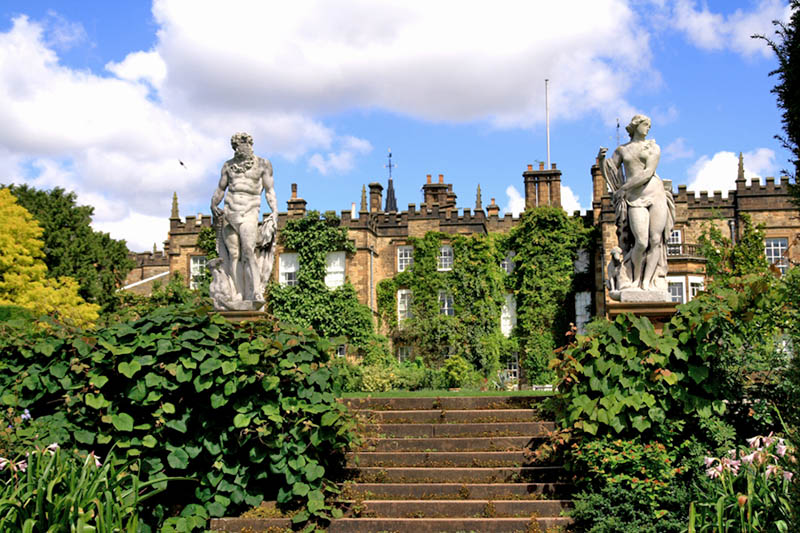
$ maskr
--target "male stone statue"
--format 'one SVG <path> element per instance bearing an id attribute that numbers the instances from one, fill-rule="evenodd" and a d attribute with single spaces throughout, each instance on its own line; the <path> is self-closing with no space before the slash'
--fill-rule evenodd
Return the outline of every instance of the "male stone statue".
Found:
<path id="1" fill-rule="evenodd" d="M 210 287 L 210 295 L 216 309 L 225 310 L 258 310 L 264 305 L 264 288 L 272 273 L 277 232 L 277 201 L 274 189 L 272 164 L 267 160 L 253 154 L 253 138 L 248 133 L 235 133 L 230 140 L 235 156 L 223 164 L 219 184 L 211 199 L 214 226 L 217 231 L 217 248 L 220 258 L 208 262 L 213 278 Z M 262 223 L 258 223 L 262 190 L 272 212 Z M 224 210 L 218 206 L 224 197 Z"/>

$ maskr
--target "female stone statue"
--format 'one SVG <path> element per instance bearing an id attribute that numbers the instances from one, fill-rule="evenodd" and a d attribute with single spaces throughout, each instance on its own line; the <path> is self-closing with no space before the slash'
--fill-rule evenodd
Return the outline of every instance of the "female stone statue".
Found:
<path id="1" fill-rule="evenodd" d="M 655 141 L 645 139 L 651 125 L 650 119 L 643 115 L 635 115 L 626 129 L 631 141 L 616 148 L 611 159 L 605 159 L 607 148 L 601 148 L 597 156 L 601 171 L 610 189 L 616 214 L 617 236 L 623 255 L 626 283 L 617 290 L 667 291 L 667 256 L 666 242 L 674 225 L 675 207 L 671 190 L 667 188 L 655 172 L 660 158 L 660 148 Z"/>

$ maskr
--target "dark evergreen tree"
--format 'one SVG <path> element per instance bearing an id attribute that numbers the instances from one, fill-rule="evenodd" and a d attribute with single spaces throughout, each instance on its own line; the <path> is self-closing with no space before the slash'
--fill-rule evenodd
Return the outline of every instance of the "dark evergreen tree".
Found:
<path id="1" fill-rule="evenodd" d="M 24 185 L 12 185 L 7 187 L 22 206 L 26 208 L 37 220 L 43 229 L 44 253 L 49 277 L 70 276 L 80 284 L 79 295 L 88 302 L 98 304 L 106 311 L 113 309 L 118 301 L 114 293 L 123 283 L 126 276 L 134 265 L 128 256 L 129 251 L 124 241 L 112 239 L 107 233 L 94 231 L 90 225 L 94 207 L 77 205 L 75 193 L 59 188 L 45 191 Z"/>
<path id="2" fill-rule="evenodd" d="M 776 38 L 772 39 L 762 35 L 753 36 L 765 40 L 775 53 L 779 63 L 778 67 L 770 75 L 776 75 L 779 81 L 771 91 L 776 94 L 778 106 L 783 110 L 782 119 L 784 134 L 775 136 L 791 153 L 793 158 L 789 161 L 794 167 L 793 172 L 796 179 L 800 172 L 800 97 L 800 32 L 800 0 L 790 0 L 791 12 L 789 22 L 774 21 Z M 800 200 L 800 191 L 795 184 L 794 192 L 796 199 Z"/>

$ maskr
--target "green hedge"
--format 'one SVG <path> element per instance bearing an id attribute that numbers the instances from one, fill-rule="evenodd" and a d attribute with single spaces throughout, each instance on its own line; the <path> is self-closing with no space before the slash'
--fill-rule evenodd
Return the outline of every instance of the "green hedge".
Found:
<path id="1" fill-rule="evenodd" d="M 73 441 L 60 443 L 104 454 L 112 449 L 121 460 L 140 460 L 142 481 L 166 475 L 193 477 L 195 482 L 172 488 L 155 503 L 151 514 L 159 521 L 191 504 L 200 504 L 212 516 L 230 515 L 274 497 L 284 506 L 303 507 L 295 521 L 331 516 L 325 504 L 326 480 L 339 465 L 352 437 L 352 423 L 344 407 L 335 400 L 339 392 L 335 370 L 329 365 L 331 345 L 310 331 L 263 321 L 235 326 L 205 309 L 169 305 L 134 320 L 91 333 L 50 324 L 41 329 L 22 319 L 0 324 L 0 403 L 67 425 Z"/>

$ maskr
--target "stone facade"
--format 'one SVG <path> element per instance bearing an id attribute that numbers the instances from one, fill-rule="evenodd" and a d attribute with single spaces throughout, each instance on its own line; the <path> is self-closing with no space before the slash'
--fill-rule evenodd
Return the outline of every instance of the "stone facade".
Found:
<path id="1" fill-rule="evenodd" d="M 465 235 L 507 232 L 517 224 L 518 219 L 510 215 L 501 216 L 494 198 L 483 208 L 478 192 L 474 209 L 457 207 L 453 186 L 440 175 L 436 181 L 429 174 L 422 187 L 425 201 L 421 205 L 409 204 L 406 210 L 387 212 L 383 210 L 383 185 L 373 182 L 362 188 L 361 207 L 355 218 L 350 210 L 341 211 L 340 218 L 356 248 L 356 253 L 346 258 L 345 275 L 356 290 L 362 303 L 377 311 L 376 287 L 379 282 L 397 274 L 397 248 L 406 244 L 408 237 L 421 237 L 430 231 Z M 749 213 L 755 224 L 764 223 L 767 239 L 786 238 L 788 245 L 787 259 L 792 265 L 800 261 L 800 247 L 793 245 L 800 235 L 800 215 L 791 203 L 786 185 L 768 177 L 763 184 L 745 182 L 741 163 L 736 188 L 723 197 L 720 192 L 696 196 L 681 185 L 674 194 L 676 205 L 676 230 L 680 232 L 680 241 L 669 245 L 669 281 L 683 283 L 683 300 L 690 299 L 691 283 L 704 283 L 704 261 L 697 249 L 698 238 L 706 224 L 716 223 L 726 235 L 738 235 L 741 213 Z M 185 280 L 190 279 L 191 257 L 203 255 L 196 243 L 200 229 L 211 225 L 210 215 L 187 216 L 183 221 L 177 214 L 177 199 L 174 199 L 168 238 L 165 242 L 163 254 L 136 254 L 133 258 L 137 263 L 126 284 L 134 283 L 156 273 L 178 271 Z M 599 241 L 590 266 L 594 272 L 591 310 L 593 315 L 608 315 L 608 295 L 604 285 L 604 269 L 610 258 L 610 251 L 617 241 L 611 200 L 598 166 L 590 168 L 593 187 L 593 208 L 584 217 L 586 223 L 598 226 Z M 561 173 L 554 165 L 548 170 L 541 163 L 536 171 L 530 164 L 522 174 L 526 207 L 561 206 Z M 297 186 L 293 184 L 286 212 L 279 213 L 279 228 L 284 227 L 288 219 L 305 216 L 307 202 L 298 196 Z M 279 244 L 272 279 L 278 280 L 280 256 L 285 250 Z M 146 292 L 147 286 L 142 284 L 140 292 Z"/>

